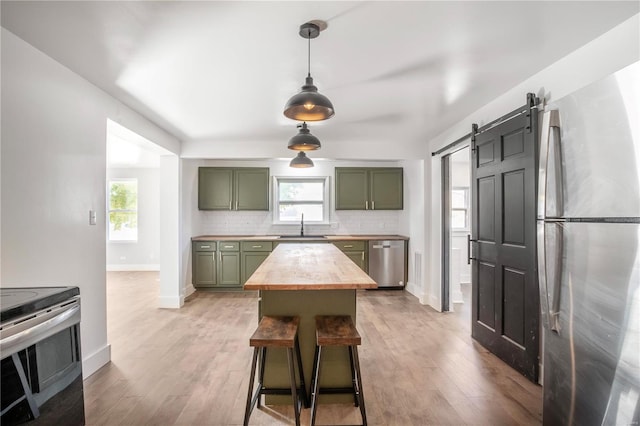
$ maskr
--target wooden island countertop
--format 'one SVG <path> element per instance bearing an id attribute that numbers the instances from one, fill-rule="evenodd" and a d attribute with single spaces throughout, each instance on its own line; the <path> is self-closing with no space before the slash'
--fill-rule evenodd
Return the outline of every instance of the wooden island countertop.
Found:
<path id="1" fill-rule="evenodd" d="M 377 288 L 377 283 L 364 272 L 360 268 L 335 246 L 331 244 L 312 244 L 284 244 L 278 245 L 265 261 L 258 268 L 244 285 L 244 290 L 349 290 Z"/>

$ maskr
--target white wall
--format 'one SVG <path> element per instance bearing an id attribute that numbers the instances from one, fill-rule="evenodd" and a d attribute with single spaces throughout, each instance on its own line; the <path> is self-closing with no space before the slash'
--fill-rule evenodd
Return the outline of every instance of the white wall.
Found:
<path id="1" fill-rule="evenodd" d="M 1 285 L 21 287 L 62 285 L 79 287 L 82 299 L 82 316 L 81 331 L 84 377 L 90 375 L 110 360 L 110 347 L 107 340 L 106 319 L 106 226 L 105 222 L 106 194 L 106 133 L 107 117 L 117 122 L 175 153 L 180 151 L 179 141 L 77 75 L 2 28 L 1 39 L 2 179 L 1 253 L 2 257 Z M 89 226 L 89 210 L 98 211 L 97 225 Z"/>
<path id="2" fill-rule="evenodd" d="M 425 263 L 429 253 L 424 250 L 425 235 L 424 206 L 424 160 L 406 160 L 401 162 L 404 172 L 404 209 L 400 215 L 399 233 L 410 237 L 408 251 L 408 279 L 406 290 L 419 298 L 424 282 Z"/>
<path id="3" fill-rule="evenodd" d="M 558 99 L 606 76 L 640 59 L 640 23 L 639 14 L 541 71 L 473 113 L 430 141 L 426 147 L 429 153 L 439 149 L 468 133 L 472 123 L 483 125 L 526 103 L 526 93 L 533 93 L 549 102 Z M 436 309 L 441 309 L 441 255 L 441 199 L 440 156 L 434 156 L 430 162 L 428 174 L 432 177 L 425 188 L 425 198 L 429 203 L 426 210 L 432 213 L 427 215 L 428 229 L 428 245 L 433 254 L 429 256 L 428 275 L 429 279 L 424 291 L 423 299 Z"/>
<path id="4" fill-rule="evenodd" d="M 138 240 L 133 242 L 125 241 L 107 241 L 107 271 L 160 271 L 160 172 L 158 168 L 107 168 L 107 180 L 128 178 L 137 179 L 138 185 Z"/>

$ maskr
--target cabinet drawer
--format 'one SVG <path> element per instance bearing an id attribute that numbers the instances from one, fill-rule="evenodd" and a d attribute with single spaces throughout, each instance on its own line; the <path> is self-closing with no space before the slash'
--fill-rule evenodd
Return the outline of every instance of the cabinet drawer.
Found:
<path id="1" fill-rule="evenodd" d="M 214 241 L 196 241 L 198 242 L 194 242 L 194 251 L 216 251 L 216 242 Z"/>
<path id="2" fill-rule="evenodd" d="M 268 252 L 272 251 L 273 247 L 273 243 L 270 241 L 243 241 L 241 244 L 242 252 Z"/>
<path id="3" fill-rule="evenodd" d="M 218 244 L 218 250 L 221 251 L 239 251 L 239 247 L 240 245 L 238 241 L 219 241 Z"/>
<path id="4" fill-rule="evenodd" d="M 362 240 L 355 241 L 336 241 L 332 243 L 342 251 L 360 251 L 365 250 L 366 245 L 366 241 Z"/>

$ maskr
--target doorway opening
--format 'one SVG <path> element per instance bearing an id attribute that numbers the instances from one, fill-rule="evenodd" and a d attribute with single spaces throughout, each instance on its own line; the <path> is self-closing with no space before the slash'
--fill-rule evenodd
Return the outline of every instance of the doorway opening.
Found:
<path id="1" fill-rule="evenodd" d="M 179 308 L 183 301 L 179 275 L 179 164 L 175 154 L 113 121 L 107 120 L 107 136 L 106 201 L 107 271 L 147 271 L 155 275 L 159 285 L 159 307 L 170 308 Z"/>
<path id="2" fill-rule="evenodd" d="M 471 313 L 471 267 L 468 260 L 469 255 L 467 242 L 471 231 L 471 171 L 470 148 L 466 146 L 442 157 L 443 235 L 443 273 L 443 311 L 451 311 L 464 312 L 458 316 L 470 321 Z"/>

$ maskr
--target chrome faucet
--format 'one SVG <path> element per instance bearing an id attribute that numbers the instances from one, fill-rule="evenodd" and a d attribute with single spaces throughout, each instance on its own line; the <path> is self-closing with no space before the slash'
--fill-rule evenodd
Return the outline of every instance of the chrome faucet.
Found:
<path id="1" fill-rule="evenodd" d="M 302 213 L 301 216 L 301 223 L 300 236 L 303 237 L 304 235 L 304 213 Z"/>

